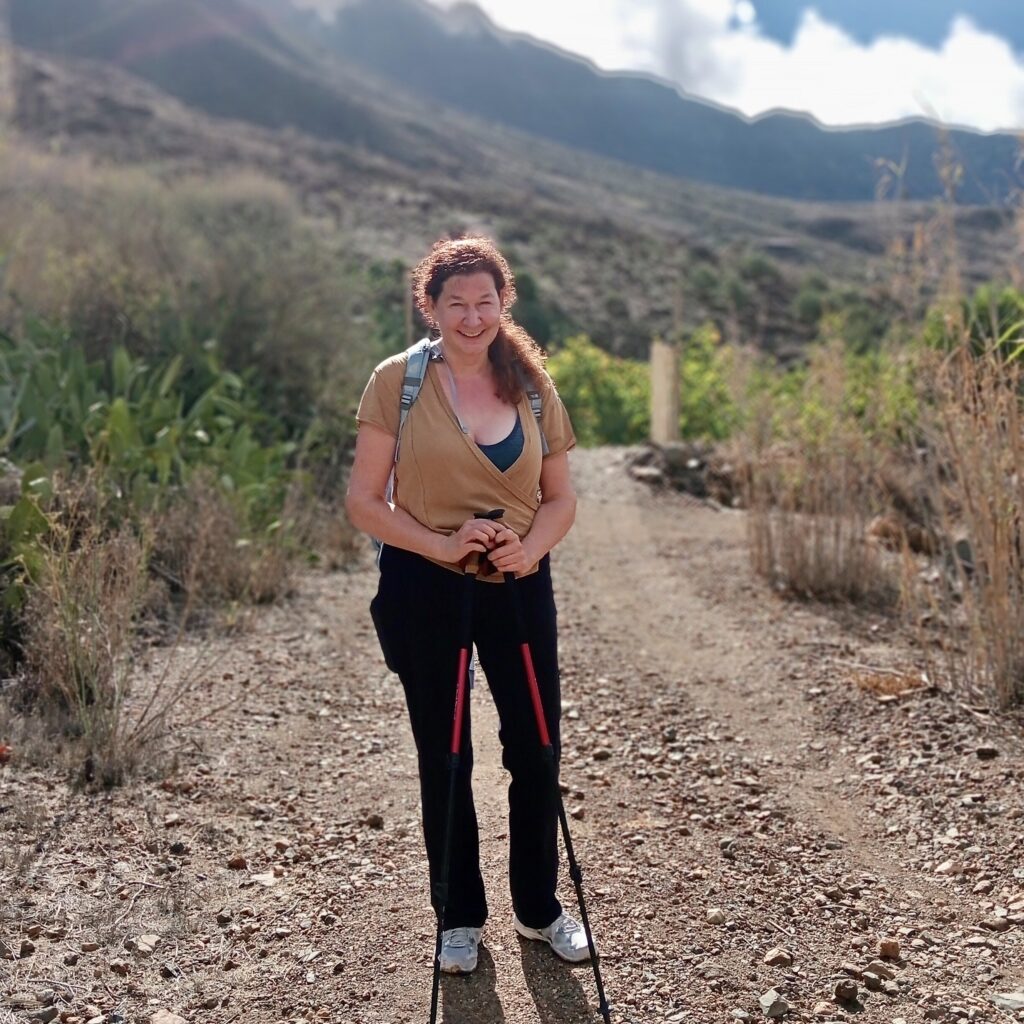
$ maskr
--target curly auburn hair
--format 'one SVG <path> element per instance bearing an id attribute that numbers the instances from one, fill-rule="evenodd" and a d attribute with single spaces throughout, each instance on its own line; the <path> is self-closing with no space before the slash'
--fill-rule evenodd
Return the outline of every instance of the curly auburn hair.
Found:
<path id="1" fill-rule="evenodd" d="M 437 240 L 427 255 L 412 271 L 412 284 L 415 303 L 425 321 L 435 330 L 427 299 L 437 303 L 446 280 L 450 277 L 485 272 L 491 274 L 502 303 L 498 334 L 488 350 L 488 357 L 496 377 L 499 395 L 505 402 L 518 403 L 523 395 L 522 381 L 516 368 L 517 362 L 538 388 L 544 386 L 544 353 L 530 335 L 512 319 L 509 311 L 516 298 L 514 276 L 507 262 L 490 238 L 479 236 Z"/>

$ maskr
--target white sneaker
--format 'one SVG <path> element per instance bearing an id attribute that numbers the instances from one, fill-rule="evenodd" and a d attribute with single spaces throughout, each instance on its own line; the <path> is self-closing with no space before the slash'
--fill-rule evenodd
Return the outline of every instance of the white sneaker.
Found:
<path id="1" fill-rule="evenodd" d="M 523 937 L 533 940 L 547 942 L 556 954 L 564 960 L 575 963 L 590 959 L 590 953 L 584 929 L 574 918 L 564 912 L 550 925 L 541 929 L 533 929 L 523 925 L 514 914 L 514 929 Z"/>
<path id="2" fill-rule="evenodd" d="M 476 927 L 460 927 L 442 931 L 442 945 L 439 959 L 440 971 L 452 974 L 464 974 L 472 972 L 477 967 L 479 942 L 483 929 Z"/>

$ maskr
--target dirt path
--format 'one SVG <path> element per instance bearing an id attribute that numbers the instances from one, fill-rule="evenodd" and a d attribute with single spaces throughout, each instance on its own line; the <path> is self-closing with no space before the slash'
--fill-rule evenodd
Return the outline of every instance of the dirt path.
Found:
<path id="1" fill-rule="evenodd" d="M 914 652 L 886 620 L 782 602 L 748 571 L 742 513 L 714 510 L 675 495 L 652 495 L 627 479 L 619 451 L 574 454 L 574 473 L 581 496 L 578 521 L 554 564 L 562 640 L 565 797 L 616 1022 L 708 1022 L 765 1018 L 758 999 L 773 988 L 790 1007 L 786 1019 L 827 1021 L 1024 1020 L 1024 1013 L 996 1007 L 990 996 L 1024 990 L 1024 752 L 1018 739 L 946 693 L 924 689 L 885 702 L 853 684 L 863 667 L 902 670 L 914 664 Z M 190 1021 L 406 1023 L 427 1020 L 433 929 L 427 908 L 414 755 L 399 684 L 383 667 L 365 611 L 376 580 L 370 567 L 350 573 L 308 574 L 290 603 L 258 614 L 244 635 L 203 645 L 203 703 L 239 695 L 241 704 L 203 730 L 183 734 L 178 770 L 163 784 L 141 782 L 103 799 L 68 795 L 52 765 L 13 762 L 0 773 L 3 906 L 0 936 L 22 958 L 0 961 L 1 1012 L 28 1019 L 14 999 L 55 993 L 64 1020 L 145 1021 L 162 1008 Z M 442 985 L 446 1024 L 583 1024 L 597 1019 L 590 967 L 569 968 L 512 933 L 506 879 L 506 806 L 493 707 L 482 683 L 473 693 L 477 801 L 491 914 L 478 973 Z M 858 1000 L 837 1004 L 834 987 L 842 978 L 856 981 Z M 900 955 L 879 961 L 882 938 L 899 940 Z M 146 932 L 160 936 L 153 954 L 131 946 Z"/>

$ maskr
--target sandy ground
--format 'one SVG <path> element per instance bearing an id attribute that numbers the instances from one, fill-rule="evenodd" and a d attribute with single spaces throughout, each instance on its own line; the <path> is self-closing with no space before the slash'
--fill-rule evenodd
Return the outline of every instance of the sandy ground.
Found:
<path id="1" fill-rule="evenodd" d="M 908 638 L 886 617 L 783 601 L 748 569 L 742 512 L 716 510 L 679 495 L 648 492 L 624 473 L 624 451 L 574 452 L 573 472 L 581 498 L 576 527 L 554 556 L 563 674 L 563 787 L 615 1022 L 711 1022 L 752 1019 L 885 1022 L 1024 1020 L 1024 946 L 1024 748 L 1019 730 L 942 687 L 926 686 L 893 697 L 878 693 L 878 682 L 918 673 L 923 662 Z M 195 1022 L 426 1022 L 433 946 L 413 749 L 400 686 L 382 663 L 367 612 L 376 574 L 369 561 L 351 572 L 307 572 L 287 603 L 255 613 L 241 635 L 190 641 L 174 653 L 170 670 L 198 676 L 192 711 L 236 701 L 207 724 L 180 729 L 173 771 L 100 796 L 71 793 L 57 758 L 33 765 L 16 750 L 0 776 L 0 1020 Z M 442 983 L 443 1020 L 449 1024 L 579 1024 L 598 1020 L 592 969 L 563 965 L 547 949 L 514 936 L 507 887 L 507 809 L 493 707 L 483 681 L 472 693 L 478 810 L 490 913 L 477 973 Z M 155 679 L 171 654 L 154 648 L 144 664 Z M 563 877 L 562 902 L 573 909 L 572 885 Z"/>

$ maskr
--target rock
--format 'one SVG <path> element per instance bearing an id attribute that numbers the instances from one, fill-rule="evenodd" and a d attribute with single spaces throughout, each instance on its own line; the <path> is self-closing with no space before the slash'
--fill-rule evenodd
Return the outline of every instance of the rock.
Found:
<path id="1" fill-rule="evenodd" d="M 981 921 L 981 927 L 991 931 L 999 932 L 1003 932 L 1007 930 L 1011 927 L 1011 923 L 1006 917 L 992 916 Z"/>
<path id="2" fill-rule="evenodd" d="M 759 997 L 759 1003 L 765 1015 L 771 1018 L 779 1018 L 790 1012 L 791 1007 L 785 999 L 774 989 L 770 989 Z"/>
<path id="3" fill-rule="evenodd" d="M 34 1009 L 40 1005 L 41 1001 L 35 993 L 27 992 L 15 992 L 7 998 L 7 1004 L 11 1009 L 18 1010 Z"/>
<path id="4" fill-rule="evenodd" d="M 60 1012 L 58 1007 L 51 1005 L 31 1012 L 30 1020 L 44 1024 L 49 1024 L 57 1018 Z"/>
<path id="5" fill-rule="evenodd" d="M 80 958 L 79 954 L 74 952 L 68 952 L 63 959 L 63 964 L 66 966 L 74 966 L 79 962 Z"/>
<path id="6" fill-rule="evenodd" d="M 170 828 L 178 825 L 182 823 L 183 819 L 181 815 L 177 813 L 171 813 L 166 816 L 163 821 L 164 828 Z"/>
<path id="7" fill-rule="evenodd" d="M 82 952 L 92 952 L 98 950 L 100 947 L 99 943 L 91 940 L 86 940 L 81 943 L 80 948 Z"/>
<path id="8" fill-rule="evenodd" d="M 126 976 L 129 972 L 129 965 L 125 960 L 116 959 L 109 961 L 108 966 L 111 972 L 121 976 Z"/>
<path id="9" fill-rule="evenodd" d="M 232 870 L 245 870 L 248 866 L 248 861 L 244 855 L 239 854 L 230 858 L 227 863 L 228 868 Z"/>
<path id="10" fill-rule="evenodd" d="M 888 937 L 880 940 L 878 944 L 878 952 L 881 957 L 887 959 L 898 959 L 900 956 L 900 944 L 898 940 L 894 938 Z"/>
<path id="11" fill-rule="evenodd" d="M 223 926 L 231 923 L 234 918 L 233 912 L 226 908 L 222 908 L 216 916 L 217 923 Z"/>
<path id="12" fill-rule="evenodd" d="M 18 958 L 11 946 L 4 942 L 0 941 L 0 959 L 13 960 Z"/>
<path id="13" fill-rule="evenodd" d="M 610 759 L 612 755 L 611 750 L 605 747 L 602 747 L 595 750 L 592 756 L 595 761 L 604 761 Z"/>
<path id="14" fill-rule="evenodd" d="M 372 829 L 379 830 L 383 829 L 384 825 L 384 817 L 378 813 L 371 813 L 364 819 L 363 824 Z"/>
<path id="15" fill-rule="evenodd" d="M 150 1018 L 150 1024 L 187 1024 L 185 1019 L 166 1010 L 160 1009 L 155 1012 Z"/>
<path id="16" fill-rule="evenodd" d="M 882 989 L 882 979 L 877 975 L 869 971 L 864 971 L 862 978 L 863 983 L 868 990 L 877 992 Z"/>
<path id="17" fill-rule="evenodd" d="M 859 990 L 856 982 L 851 979 L 842 979 L 836 983 L 834 991 L 836 1001 L 841 1003 L 846 1002 L 853 1002 L 857 998 Z"/>
<path id="18" fill-rule="evenodd" d="M 789 966 L 793 964 L 794 960 L 793 955 L 788 951 L 780 947 L 773 947 L 765 956 L 763 962 L 768 965 L 773 966 Z"/>
<path id="19" fill-rule="evenodd" d="M 1013 1011 L 1019 1011 L 1024 1010 L 1024 990 L 1020 990 L 1012 992 L 995 994 L 989 997 L 992 1003 L 1002 1009 Z"/>
<path id="20" fill-rule="evenodd" d="M 635 465 L 628 468 L 629 475 L 638 481 L 653 486 L 659 486 L 663 484 L 665 480 L 664 472 L 656 466 L 643 466 Z"/>
<path id="21" fill-rule="evenodd" d="M 742 1009 L 738 1008 L 731 1011 L 730 1016 L 732 1019 L 743 1022 L 748 1022 L 752 1020 L 751 1014 Z"/>
<path id="22" fill-rule="evenodd" d="M 813 1013 L 817 1016 L 832 1016 L 833 1012 L 833 1008 L 831 1003 L 823 1001 L 820 1001 L 813 1006 Z"/>
<path id="23" fill-rule="evenodd" d="M 32 955 L 37 950 L 35 945 L 30 939 L 23 939 L 20 946 L 20 958 L 26 958 Z"/>
<path id="24" fill-rule="evenodd" d="M 888 965 L 878 960 L 872 960 L 865 970 L 885 980 L 891 980 L 895 978 L 895 973 Z"/>
<path id="25" fill-rule="evenodd" d="M 717 925 L 724 924 L 727 918 L 725 912 L 718 908 L 709 908 L 706 914 L 706 919 L 708 923 Z"/>
<path id="26" fill-rule="evenodd" d="M 142 958 L 147 958 L 152 955 L 156 947 L 160 941 L 160 936 L 155 934 L 146 934 L 139 937 L 136 943 L 135 953 Z"/>
<path id="27" fill-rule="evenodd" d="M 998 748 L 991 746 L 979 746 L 975 751 L 976 756 L 981 760 L 991 760 L 999 756 L 1000 752 Z"/>

